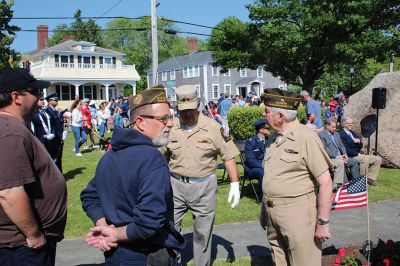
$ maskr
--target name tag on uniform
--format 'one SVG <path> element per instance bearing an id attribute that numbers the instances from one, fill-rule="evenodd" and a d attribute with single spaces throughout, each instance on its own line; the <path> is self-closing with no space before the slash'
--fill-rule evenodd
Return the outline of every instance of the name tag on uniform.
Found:
<path id="1" fill-rule="evenodd" d="M 292 149 L 285 148 L 284 151 L 291 154 L 298 154 L 299 152 Z"/>
<path id="2" fill-rule="evenodd" d="M 256 150 L 252 150 L 255 152 L 260 151 L 259 149 L 254 149 Z"/>

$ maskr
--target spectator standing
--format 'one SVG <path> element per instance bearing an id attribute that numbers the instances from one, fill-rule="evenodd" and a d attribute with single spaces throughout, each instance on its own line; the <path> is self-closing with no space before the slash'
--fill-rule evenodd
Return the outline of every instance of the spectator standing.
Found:
<path id="1" fill-rule="evenodd" d="M 267 90 L 263 97 L 267 122 L 275 131 L 269 138 L 267 145 L 264 166 L 263 193 L 264 197 L 261 209 L 260 222 L 263 229 L 267 229 L 267 237 L 271 246 L 274 265 L 280 266 L 285 265 L 298 265 L 317 266 L 321 265 L 322 254 L 321 250 L 322 242 L 327 240 L 331 237 L 329 223 L 332 195 L 332 184 L 329 172 L 330 160 L 323 147 L 315 131 L 299 123 L 296 118 L 297 108 L 301 99 L 298 95 L 286 91 L 276 90 Z"/>
<path id="2" fill-rule="evenodd" d="M 27 70 L 20 68 L 5 68 L 0 74 L 0 135 L 0 173 L 0 254 L 1 262 L 5 265 L 39 265 L 50 266 L 55 265 L 56 247 L 58 242 L 62 240 L 67 216 L 67 192 L 64 178 L 56 166 L 43 145 L 28 129 L 24 124 L 31 120 L 37 108 L 38 99 L 43 95 L 41 90 L 51 85 L 47 81 L 35 79 Z"/>
<path id="3" fill-rule="evenodd" d="M 62 157 L 64 141 L 67 135 L 67 130 L 64 134 L 64 119 L 62 114 L 55 109 L 57 108 L 59 99 L 56 93 L 48 95 L 45 99 L 49 103 L 45 110 L 48 115 L 50 119 L 50 123 L 51 133 L 54 134 L 54 138 L 50 140 L 49 139 L 45 140 L 45 146 L 48 151 L 55 162 L 60 171 L 62 172 Z"/>
<path id="4" fill-rule="evenodd" d="M 76 99 L 73 103 L 70 109 L 71 113 L 71 129 L 73 133 L 74 137 L 74 151 L 76 156 L 84 156 L 80 153 L 79 149 L 85 142 L 86 144 L 87 136 L 82 126 L 82 122 L 84 122 L 86 118 L 82 115 L 81 109 L 82 107 L 82 103 L 80 99 Z"/>
<path id="5" fill-rule="evenodd" d="M 187 211 L 191 210 L 193 218 L 193 237 L 194 261 L 195 265 L 211 265 L 211 245 L 212 232 L 215 216 L 217 187 L 216 168 L 218 154 L 224 162 L 231 180 L 231 186 L 228 198 L 229 203 L 233 198 L 232 209 L 238 204 L 240 199 L 239 178 L 235 158 L 239 152 L 232 140 L 224 135 L 223 131 L 219 124 L 199 112 L 199 108 L 196 98 L 196 88 L 192 85 L 184 85 L 176 89 L 177 107 L 179 118 L 175 120 L 171 132 L 170 142 L 161 149 L 167 159 L 171 173 L 171 180 L 174 197 L 174 218 L 176 228 L 181 232 L 181 223 Z M 178 264 L 182 263 L 178 257 Z"/>
<path id="6" fill-rule="evenodd" d="M 99 142 L 100 144 L 100 139 L 104 137 L 105 133 L 105 127 L 108 117 L 108 116 L 106 113 L 106 103 L 101 103 L 99 107 L 99 109 L 97 113 L 97 121 L 99 132 Z"/>
<path id="7" fill-rule="evenodd" d="M 122 98 L 120 100 L 119 106 L 121 109 L 121 113 L 120 113 L 123 120 L 124 127 L 126 127 L 128 123 L 129 119 L 128 113 L 129 109 L 129 104 L 127 100 L 128 99 Z"/>
<path id="8" fill-rule="evenodd" d="M 306 110 L 308 122 L 306 123 L 315 125 L 316 129 L 318 129 L 322 128 L 321 109 L 321 107 L 319 103 L 310 97 L 309 93 L 305 90 L 304 90 L 299 94 L 303 97 L 302 98 L 303 103 L 306 103 Z"/>
<path id="9" fill-rule="evenodd" d="M 361 154 L 361 150 L 363 146 L 362 140 L 356 132 L 352 130 L 353 128 L 353 120 L 349 117 L 344 116 L 341 120 L 341 124 L 342 128 L 339 132 L 339 134 L 349 157 L 354 159 L 360 162 L 360 173 L 362 176 L 367 175 L 367 180 L 368 184 L 374 186 L 378 177 L 379 171 L 382 161 L 382 160 L 379 156 L 371 155 Z"/>
<path id="10" fill-rule="evenodd" d="M 219 105 L 220 111 L 220 115 L 221 115 L 223 119 L 223 123 L 222 126 L 225 132 L 225 134 L 228 134 L 229 136 L 229 128 L 227 114 L 231 107 L 232 107 L 232 103 L 230 98 L 229 97 L 229 93 L 227 92 L 225 93 L 225 97 L 220 103 L 220 107 Z"/>
<path id="11" fill-rule="evenodd" d="M 96 101 L 94 100 L 90 100 L 89 105 L 88 107 L 90 112 L 92 125 L 92 129 L 95 131 L 97 131 L 98 130 L 97 125 L 97 112 Z"/>
<path id="12" fill-rule="evenodd" d="M 121 114 L 122 111 L 120 107 L 117 106 L 114 112 L 114 119 L 113 117 L 114 123 L 114 129 L 117 126 L 121 128 L 124 128 L 123 120 Z"/>
<path id="13" fill-rule="evenodd" d="M 334 177 L 333 182 L 335 187 L 339 187 L 342 183 L 347 182 L 345 167 L 349 167 L 351 171 L 352 178 L 354 179 L 360 176 L 360 172 L 359 163 L 357 160 L 348 157 L 346 149 L 341 140 L 340 136 L 336 130 L 336 123 L 337 123 L 335 118 L 329 118 L 325 123 L 324 129 L 319 134 L 325 150 L 331 159 L 334 165 Z"/>
<path id="14" fill-rule="evenodd" d="M 80 110 L 84 119 L 80 120 L 82 121 L 82 127 L 86 134 L 87 135 L 89 136 L 92 144 L 92 148 L 98 148 L 98 147 L 95 143 L 93 132 L 93 127 L 91 113 L 89 107 L 90 101 L 88 98 L 84 98 L 82 101 L 82 106 Z M 89 148 L 86 145 L 84 148 L 85 150 Z"/>
<path id="15" fill-rule="evenodd" d="M 175 230 L 173 222 L 173 197 L 170 179 L 170 174 L 167 163 L 157 148 L 167 144 L 173 123 L 164 89 L 149 89 L 141 92 L 131 98 L 130 128 L 123 129 L 115 126 L 111 143 L 113 148 L 105 154 L 98 164 L 94 178 L 90 181 L 86 189 L 81 192 L 82 207 L 96 226 L 91 229 L 87 240 L 89 244 L 97 247 L 104 251 L 106 265 L 141 265 L 168 266 L 173 259 L 173 251 L 179 251 L 184 245 L 184 238 Z M 118 193 L 109 193 L 113 191 Z"/>

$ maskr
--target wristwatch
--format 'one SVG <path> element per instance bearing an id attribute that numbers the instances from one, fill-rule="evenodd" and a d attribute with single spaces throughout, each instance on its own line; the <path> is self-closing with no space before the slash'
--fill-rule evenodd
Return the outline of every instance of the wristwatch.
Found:
<path id="1" fill-rule="evenodd" d="M 326 221 L 318 217 L 317 220 L 317 224 L 322 225 L 328 224 L 329 222 L 329 220 L 326 220 Z"/>

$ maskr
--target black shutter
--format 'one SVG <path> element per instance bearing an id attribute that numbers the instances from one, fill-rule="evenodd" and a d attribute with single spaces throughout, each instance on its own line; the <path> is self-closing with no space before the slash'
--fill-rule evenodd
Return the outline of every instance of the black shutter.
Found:
<path id="1" fill-rule="evenodd" d="M 79 86 L 79 98 L 82 99 L 84 98 L 83 91 L 83 86 L 81 86 L 83 85 Z"/>
<path id="2" fill-rule="evenodd" d="M 115 65 L 116 65 L 116 57 L 112 57 L 112 64 Z"/>
<path id="3" fill-rule="evenodd" d="M 103 57 L 101 56 L 99 56 L 99 64 L 102 69 L 103 66 Z"/>
<path id="4" fill-rule="evenodd" d="M 96 100 L 97 100 L 97 87 L 96 86 L 92 86 L 93 94 L 93 99 Z"/>
<path id="5" fill-rule="evenodd" d="M 92 61 L 91 59 L 92 63 L 91 61 L 92 67 L 96 67 L 94 66 L 92 66 L 96 64 L 95 57 L 96 56 L 92 56 Z"/>
<path id="6" fill-rule="evenodd" d="M 75 63 L 74 62 L 74 56 L 72 55 L 68 56 L 71 57 L 69 59 L 71 64 Z"/>
<path id="7" fill-rule="evenodd" d="M 60 99 L 61 100 L 65 100 L 63 99 L 62 98 L 61 92 L 60 85 L 56 85 L 55 88 L 56 88 L 56 92 L 58 96 Z"/>
<path id="8" fill-rule="evenodd" d="M 55 59 L 55 63 L 59 63 L 59 54 L 56 54 L 54 55 Z"/>
<path id="9" fill-rule="evenodd" d="M 82 56 L 78 56 L 78 64 L 82 63 Z"/>
<path id="10" fill-rule="evenodd" d="M 76 93 L 75 92 L 75 86 L 74 85 L 70 85 L 70 100 L 74 100 L 75 98 Z"/>

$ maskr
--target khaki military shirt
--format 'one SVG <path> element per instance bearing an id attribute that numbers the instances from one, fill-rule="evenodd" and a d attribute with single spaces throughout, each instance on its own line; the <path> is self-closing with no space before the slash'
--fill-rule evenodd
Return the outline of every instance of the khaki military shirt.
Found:
<path id="1" fill-rule="evenodd" d="M 320 139 L 314 130 L 308 127 L 303 125 L 296 119 L 287 133 L 283 136 L 275 133 L 269 138 L 264 159 L 264 167 L 263 190 L 264 197 L 270 198 L 291 197 L 296 197 L 314 191 L 317 185 L 316 179 L 333 165 L 324 149 Z"/>
<path id="2" fill-rule="evenodd" d="M 171 130 L 169 143 L 160 150 L 169 162 L 170 172 L 183 176 L 197 178 L 205 177 L 215 172 L 217 163 L 217 155 L 220 155 L 223 161 L 227 161 L 232 159 L 240 153 L 232 140 L 226 141 L 221 134 L 221 126 L 215 121 L 199 113 L 198 123 L 190 132 L 181 128 L 178 118 L 174 122 L 174 126 Z"/>

